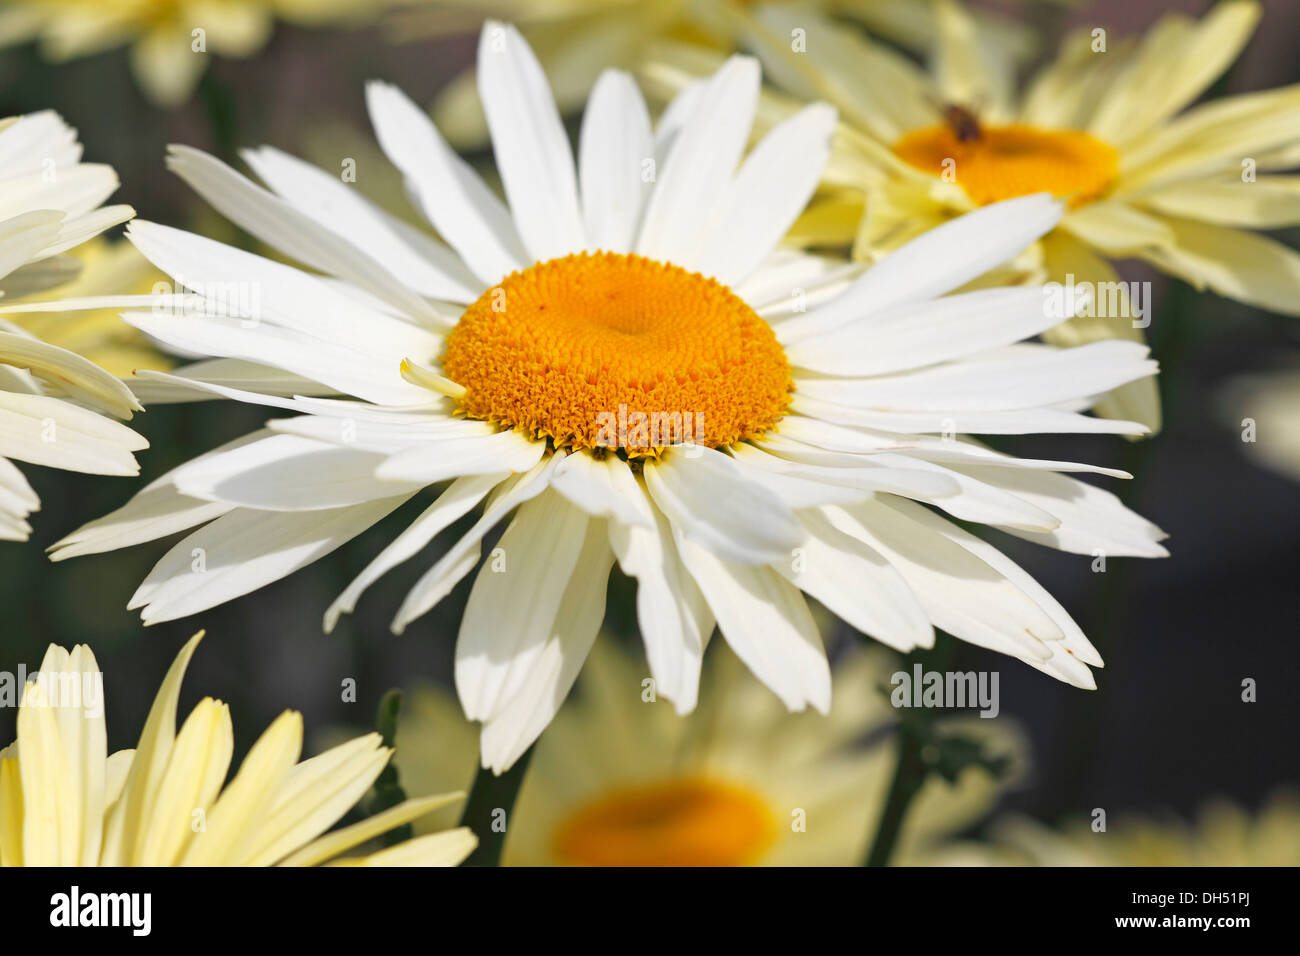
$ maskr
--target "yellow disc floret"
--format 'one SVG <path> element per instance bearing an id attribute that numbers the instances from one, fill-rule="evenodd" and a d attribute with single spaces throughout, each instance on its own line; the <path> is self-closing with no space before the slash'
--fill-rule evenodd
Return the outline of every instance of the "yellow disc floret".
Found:
<path id="1" fill-rule="evenodd" d="M 892 148 L 895 154 L 912 166 L 958 183 L 976 204 L 984 205 L 1003 200 L 1045 191 L 1076 206 L 1100 196 L 1114 183 L 1118 169 L 1118 154 L 1111 146 L 1084 132 L 1072 130 L 1047 130 L 1025 125 L 974 127 L 945 124 L 913 130 L 902 137 Z"/>
<path id="2" fill-rule="evenodd" d="M 766 802 L 747 790 L 722 781 L 685 778 L 619 789 L 583 806 L 561 823 L 553 840 L 556 855 L 569 864 L 600 866 L 691 866 L 712 867 L 752 865 L 771 844 L 776 836 L 776 821 Z"/>
<path id="3" fill-rule="evenodd" d="M 698 273 L 631 254 L 584 253 L 540 263 L 511 275 L 469 307 L 447 339 L 441 366 L 446 377 L 466 390 L 456 401 L 462 414 L 552 441 L 557 447 L 618 449 L 631 456 L 653 455 L 666 446 L 688 442 L 716 448 L 765 433 L 783 417 L 793 388 L 789 364 L 769 325 L 727 287 Z"/>

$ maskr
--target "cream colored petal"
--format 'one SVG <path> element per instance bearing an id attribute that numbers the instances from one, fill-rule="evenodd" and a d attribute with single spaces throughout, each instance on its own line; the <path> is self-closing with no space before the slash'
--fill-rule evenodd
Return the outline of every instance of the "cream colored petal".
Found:
<path id="1" fill-rule="evenodd" d="M 1175 242 L 1171 247 L 1144 253 L 1141 257 L 1189 282 L 1200 289 L 1208 288 L 1228 298 L 1287 315 L 1300 315 L 1300 254 L 1277 241 L 1245 231 L 1166 216 L 1165 221 L 1173 231 Z"/>
<path id="2" fill-rule="evenodd" d="M 323 836 L 304 847 L 281 862 L 282 866 L 314 866 L 331 859 L 365 842 L 428 813 L 463 800 L 466 795 L 462 792 L 454 792 L 446 794 L 411 799 L 356 823 Z"/>
<path id="3" fill-rule="evenodd" d="M 337 861 L 335 865 L 374 866 L 408 866 L 419 867 L 442 866 L 457 866 L 472 853 L 479 841 L 468 828 L 459 828 L 440 833 L 417 837 L 365 857 Z"/>
<path id="4" fill-rule="evenodd" d="M 1107 339 L 1118 339 L 1145 343 L 1141 316 L 1134 316 L 1135 305 L 1143 307 L 1149 320 L 1151 303 L 1132 303 L 1127 286 L 1108 262 L 1083 243 L 1059 230 L 1044 238 L 1043 245 L 1049 282 L 1071 282 L 1092 289 L 1099 307 L 1092 309 L 1107 315 L 1077 316 L 1045 333 L 1042 337 L 1049 343 L 1063 347 L 1072 347 Z M 1096 405 L 1095 411 L 1106 418 L 1140 422 L 1154 433 L 1161 428 L 1160 399 L 1156 377 L 1148 377 L 1124 385 L 1112 391 Z M 1134 327 L 1135 318 L 1140 327 Z"/>
<path id="5" fill-rule="evenodd" d="M 156 799 L 157 788 L 165 773 L 174 743 L 177 710 L 180 686 L 192 655 L 203 635 L 201 630 L 185 644 L 169 669 L 155 698 L 140 737 L 122 793 L 106 820 L 104 845 L 101 857 L 102 866 L 127 865 L 137 856 L 137 846 L 142 847 L 147 835 L 142 829 L 142 822 L 149 818 Z"/>
<path id="6" fill-rule="evenodd" d="M 142 407 L 127 387 L 119 380 L 91 362 L 75 353 L 26 336 L 0 330 L 0 362 L 29 370 L 38 378 L 72 397 L 124 419 L 131 419 L 133 411 L 141 411 Z"/>
<path id="7" fill-rule="evenodd" d="M 131 47 L 130 60 L 132 71 L 145 94 L 158 105 L 168 108 L 176 107 L 190 98 L 207 63 L 207 52 L 193 52 L 192 45 L 194 41 L 188 29 L 167 24 L 145 34 Z"/>
<path id="8" fill-rule="evenodd" d="M 1162 220 L 1140 211 L 1120 201 L 1104 200 L 1090 203 L 1069 212 L 1063 219 L 1060 227 L 1086 243 L 1108 254 L 1119 256 L 1131 255 L 1141 250 L 1167 247 L 1173 243 L 1172 233 Z"/>
<path id="9" fill-rule="evenodd" d="M 250 847 L 257 829 L 271 811 L 276 795 L 285 784 L 301 752 L 303 729 L 301 713 L 286 710 L 261 735 L 242 762 L 234 778 L 221 794 L 206 817 L 205 829 L 196 834 L 181 860 L 181 865 L 214 866 L 245 866 L 250 860 Z"/>
<path id="10" fill-rule="evenodd" d="M 1300 176 L 1260 176 L 1251 182 L 1238 178 L 1223 180 L 1202 180 L 1177 183 L 1134 196 L 1132 202 L 1157 212 L 1218 225 L 1262 229 L 1282 228 L 1300 223 Z"/>
<path id="11" fill-rule="evenodd" d="M 136 863 L 143 866 L 174 866 L 193 837 L 206 822 L 205 817 L 225 781 L 233 751 L 233 731 L 228 705 L 206 697 L 196 706 L 182 726 L 158 789 L 155 805 L 143 833 L 144 841 Z"/>
<path id="12" fill-rule="evenodd" d="M 1089 127 L 1091 133 L 1108 142 L 1119 144 L 1137 139 L 1193 101 L 1218 78 L 1237 57 L 1252 34 L 1261 14 L 1259 5 L 1249 0 L 1231 0 L 1219 3 L 1201 22 L 1191 22 L 1180 16 L 1165 17 L 1144 38 L 1129 67 L 1107 93 Z"/>
<path id="13" fill-rule="evenodd" d="M 1119 177 L 1111 194 L 1121 198 L 1157 185 L 1216 175 L 1240 175 L 1254 164 L 1258 171 L 1291 167 L 1300 161 L 1300 153 L 1295 150 L 1300 141 L 1300 84 L 1219 99 L 1193 109 L 1122 152 Z"/>
<path id="14" fill-rule="evenodd" d="M 935 5 L 937 41 L 934 46 L 931 64 L 938 90 L 944 103 L 955 103 L 975 108 L 991 122 L 1004 122 L 1010 117 L 1015 63 L 1006 50 L 1002 48 L 996 34 L 985 33 L 971 14 L 963 7 L 949 0 L 940 0 Z"/>
<path id="15" fill-rule="evenodd" d="M 285 785 L 275 799 L 275 805 L 257 827 L 245 850 L 245 865 L 256 866 L 272 865 L 319 836 L 351 809 L 370 788 L 388 762 L 392 751 L 382 747 L 381 735 L 372 733 L 333 748 L 294 767 Z"/>

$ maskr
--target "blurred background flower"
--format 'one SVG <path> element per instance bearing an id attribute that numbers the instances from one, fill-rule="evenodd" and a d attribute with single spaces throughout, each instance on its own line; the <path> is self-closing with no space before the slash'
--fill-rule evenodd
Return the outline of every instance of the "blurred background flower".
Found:
<path id="1" fill-rule="evenodd" d="M 858 865 L 884 805 L 897 750 L 897 714 L 885 695 L 898 658 L 878 650 L 850 653 L 835 665 L 832 713 L 788 713 L 777 698 L 752 679 L 730 651 L 719 646 L 711 656 L 699 709 L 684 719 L 658 699 L 645 660 L 607 637 L 596 644 L 573 696 L 541 739 L 508 826 L 504 855 L 505 865 Z M 958 717 L 943 721 L 945 731 L 979 744 L 985 763 L 964 768 L 953 780 L 931 775 L 911 807 L 895 852 L 896 863 L 920 862 L 943 840 L 977 823 L 1024 772 L 1024 741 L 1009 720 Z M 415 793 L 468 788 L 477 764 L 478 730 L 464 718 L 453 694 L 435 685 L 419 684 L 406 697 L 396 739 L 401 780 Z M 417 832 L 453 823 L 456 816 L 445 811 L 417 824 Z"/>
<path id="2" fill-rule="evenodd" d="M 1055 830 L 1029 817 L 1014 815 L 995 821 L 989 828 L 990 842 L 952 844 L 932 854 L 928 863 L 947 865 L 1116 866 L 1173 867 L 1202 866 L 1300 866 L 1300 795 L 1286 789 L 1271 796 L 1255 814 L 1222 799 L 1208 801 L 1191 824 L 1170 813 L 1158 818 L 1128 812 L 1099 831 L 1081 820 Z"/>
<path id="3" fill-rule="evenodd" d="M 277 18 L 310 26 L 364 21 L 373 16 L 388 0 L 7 0 L 0 14 L 0 46 L 36 41 L 43 57 L 56 63 L 127 45 L 132 73 L 145 94 L 160 107 L 176 107 L 189 99 L 205 67 L 209 53 L 232 58 L 248 58 L 265 46 Z"/>

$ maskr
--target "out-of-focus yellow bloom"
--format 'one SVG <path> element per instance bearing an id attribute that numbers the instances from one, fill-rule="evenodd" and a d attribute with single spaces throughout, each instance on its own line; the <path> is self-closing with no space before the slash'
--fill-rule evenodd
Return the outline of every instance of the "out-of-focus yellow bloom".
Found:
<path id="1" fill-rule="evenodd" d="M 1219 395 L 1219 406 L 1228 427 L 1240 429 L 1245 453 L 1260 464 L 1296 481 L 1300 481 L 1300 368 L 1291 370 L 1246 376 L 1229 383 Z"/>
<path id="2" fill-rule="evenodd" d="M 77 353 L 119 378 L 130 376 L 135 369 L 168 370 L 173 363 L 149 344 L 142 334 L 121 320 L 120 309 L 107 308 L 68 313 L 9 313 L 4 318 L 45 342 Z M 64 254 L 76 277 L 54 289 L 22 299 L 22 303 L 114 295 L 148 294 L 155 291 L 154 285 L 167 279 L 126 241 L 113 242 L 98 238 Z"/>
<path id="3" fill-rule="evenodd" d="M 1093 308 L 1047 334 L 1049 342 L 1067 347 L 1109 337 L 1141 341 L 1151 303 L 1134 300 L 1110 261 L 1138 258 L 1197 287 L 1283 314 L 1300 315 L 1300 254 L 1251 230 L 1300 225 L 1300 177 L 1272 174 L 1300 166 L 1300 85 L 1227 97 L 1186 110 L 1233 63 L 1255 30 L 1261 9 L 1253 0 L 1224 0 L 1200 21 L 1170 13 L 1138 40 L 1110 36 L 1100 27 L 1067 35 L 1059 55 L 1016 93 L 1014 61 L 956 3 L 940 3 L 929 72 L 814 13 L 765 3 L 754 10 L 768 76 L 796 97 L 789 102 L 771 96 L 764 106 L 770 122 L 781 120 L 805 98 L 830 101 L 843 120 L 820 197 L 792 232 L 791 241 L 816 246 L 853 244 L 855 257 L 871 261 L 954 216 L 999 199 L 1045 191 L 1069 200 L 1071 208 L 1059 225 L 1016 263 L 1030 276 L 1093 292 Z M 1154 378 L 1118 388 L 1098 408 L 1104 414 L 1159 427 L 1159 402 Z M 711 70 L 711 57 L 680 47 L 658 51 L 652 73 L 673 89 Z M 803 52 L 791 48 L 797 30 Z"/>
<path id="4" fill-rule="evenodd" d="M 1103 832 L 1095 832 L 1086 822 L 1056 831 L 1027 817 L 1011 817 L 994 824 L 991 844 L 965 844 L 948 848 L 932 858 L 932 862 L 965 865 L 1123 866 L 1181 867 L 1186 866 L 1300 866 L 1300 794 L 1280 791 L 1255 815 L 1223 800 L 1207 804 L 1193 826 L 1176 819 L 1122 818 Z"/>
<path id="5" fill-rule="evenodd" d="M 396 37 L 415 40 L 453 33 L 476 31 L 487 16 L 508 21 L 520 27 L 542 64 L 562 113 L 576 113 L 584 104 L 600 72 L 609 67 L 637 68 L 653 42 L 664 38 L 699 43 L 724 53 L 744 44 L 752 22 L 738 0 L 514 0 L 398 0 L 406 8 L 395 14 L 390 22 Z M 863 24 L 872 32 L 914 49 L 923 49 L 935 28 L 933 0 L 801 0 L 796 8 L 815 10 Z M 487 144 L 488 135 L 473 70 L 465 71 L 444 88 L 434 106 L 434 118 L 442 134 L 458 148 L 476 148 Z M 1031 35 L 1024 27 L 982 12 L 979 21 L 1020 58 L 1031 52 Z"/>
<path id="6" fill-rule="evenodd" d="M 646 666 L 606 639 L 596 644 L 579 680 L 579 693 L 565 705 L 539 743 L 508 826 L 503 861 L 508 865 L 847 865 L 859 863 L 882 810 L 893 771 L 896 737 L 887 729 L 897 716 L 886 698 L 893 656 L 861 653 L 841 662 L 834 674 L 835 707 L 830 714 L 790 713 L 723 648 L 718 648 L 705 668 L 711 686 L 698 711 L 681 719 L 667 702 L 655 702 Z M 396 736 L 402 782 L 415 787 L 463 787 L 473 776 L 478 750 L 477 734 L 450 693 L 427 685 L 409 694 Z M 932 775 L 910 809 L 893 860 L 913 862 L 945 836 L 972 824 L 989 811 L 1015 771 L 998 781 L 983 769 L 967 768 L 954 785 Z M 1018 765 L 1024 747 L 1005 721 L 959 718 L 950 723 Z M 450 822 L 433 816 L 426 826 Z"/>
<path id="7" fill-rule="evenodd" d="M 413 799 L 339 830 L 326 833 L 370 788 L 392 755 L 375 733 L 362 736 L 300 762 L 303 730 L 301 714 L 286 710 L 256 741 L 231 781 L 224 787 L 233 751 L 233 731 L 227 705 L 211 698 L 202 699 L 177 731 L 175 726 L 180 684 L 201 633 L 186 643 L 163 681 L 135 749 L 107 754 L 102 675 L 90 648 L 49 646 L 38 676 L 25 684 L 17 721 L 17 741 L 0 751 L 0 866 L 156 866 L 369 865 L 457 865 L 473 850 L 477 840 L 466 828 L 433 833 L 366 856 L 342 857 L 350 850 L 417 817 L 463 798 L 463 793 Z"/>
<path id="8" fill-rule="evenodd" d="M 267 43 L 276 18 L 305 25 L 357 22 L 373 17 L 387 0 L 9 0 L 0 12 L 0 47 L 36 39 L 45 58 L 60 62 L 129 44 L 131 67 L 138 83 L 148 97 L 161 106 L 174 107 L 188 100 L 204 69 L 209 53 L 238 58 L 253 55 Z"/>

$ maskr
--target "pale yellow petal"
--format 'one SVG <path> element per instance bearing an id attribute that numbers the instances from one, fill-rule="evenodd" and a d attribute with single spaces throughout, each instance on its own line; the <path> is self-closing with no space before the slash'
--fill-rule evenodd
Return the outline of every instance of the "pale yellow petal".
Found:
<path id="1" fill-rule="evenodd" d="M 1198 23 L 1173 14 L 1161 20 L 1143 39 L 1130 67 L 1108 91 L 1088 130 L 1105 141 L 1118 144 L 1135 140 L 1192 102 L 1220 76 L 1237 57 L 1256 28 L 1261 7 L 1251 0 L 1228 0 L 1220 3 Z"/>
<path id="2" fill-rule="evenodd" d="M 1138 327 L 1133 326 L 1135 306 L 1141 306 L 1150 317 L 1151 303 L 1132 303 L 1126 285 L 1108 262 L 1079 241 L 1058 229 L 1042 241 L 1048 281 L 1062 283 L 1070 282 L 1092 290 L 1099 306 L 1092 311 L 1105 314 L 1089 316 L 1078 316 L 1044 334 L 1043 338 L 1049 343 L 1063 347 L 1073 347 L 1101 340 L 1114 339 L 1144 342 L 1143 319 L 1137 316 Z M 1161 405 L 1155 377 L 1149 377 L 1125 385 L 1113 391 L 1098 403 L 1095 410 L 1104 417 L 1143 423 L 1154 433 L 1161 428 Z"/>
<path id="3" fill-rule="evenodd" d="M 1261 176 L 1253 181 L 1243 181 L 1239 178 L 1224 180 L 1205 180 L 1177 183 L 1133 197 L 1132 202 L 1160 213 L 1226 226 L 1263 229 L 1283 228 L 1300 223 L 1300 176 Z"/>
<path id="4" fill-rule="evenodd" d="M 1173 240 L 1172 233 L 1162 220 L 1116 200 L 1105 200 L 1086 204 L 1069 212 L 1061 222 L 1060 228 L 1088 244 L 1110 255 L 1119 256 L 1130 255 L 1142 250 L 1167 247 Z"/>
<path id="5" fill-rule="evenodd" d="M 284 785 L 301 752 L 303 729 L 301 713 L 286 711 L 272 723 L 253 745 L 230 784 L 221 794 L 206 817 L 205 826 L 192 840 L 182 859 L 182 865 L 215 866 L 245 865 L 250 858 L 249 849 L 257 826 L 270 811 L 277 794 Z"/>
<path id="6" fill-rule="evenodd" d="M 200 631 L 185 644 L 169 669 L 155 698 L 138 742 L 121 796 L 114 805 L 106 823 L 102 865 L 128 865 L 136 858 L 148 835 L 141 830 L 142 822 L 150 817 L 156 798 L 157 788 L 165 773 L 174 743 L 179 692 L 187 666 L 204 632 Z"/>
<path id="7" fill-rule="evenodd" d="M 446 794 L 410 799 L 361 821 L 325 835 L 305 846 L 281 862 L 285 866 L 314 866 L 329 860 L 367 841 L 434 811 L 462 800 L 466 797 L 462 791 Z"/>
<path id="8" fill-rule="evenodd" d="M 217 796 L 228 772 L 233 750 L 233 730 L 228 706 L 211 698 L 204 698 L 185 720 L 177 737 L 150 817 L 144 829 L 144 840 L 137 862 L 143 866 L 174 866 L 200 826 Z"/>
<path id="9" fill-rule="evenodd" d="M 334 861 L 331 865 L 406 867 L 456 866 L 463 862 L 477 846 L 479 839 L 467 828 L 458 828 L 439 833 L 420 836 L 364 857 Z"/>

